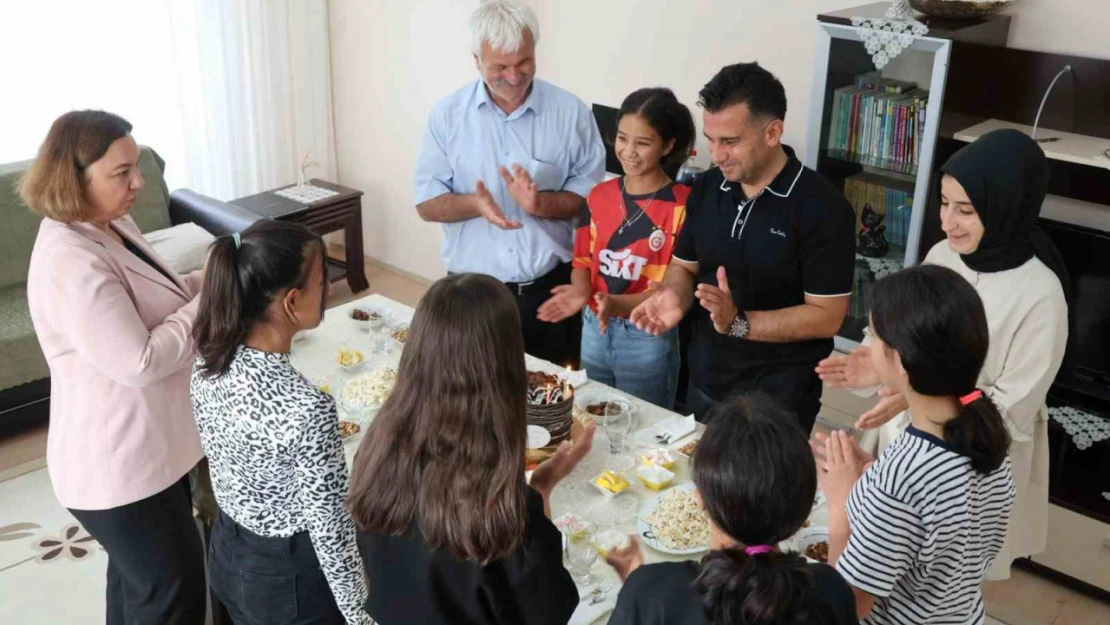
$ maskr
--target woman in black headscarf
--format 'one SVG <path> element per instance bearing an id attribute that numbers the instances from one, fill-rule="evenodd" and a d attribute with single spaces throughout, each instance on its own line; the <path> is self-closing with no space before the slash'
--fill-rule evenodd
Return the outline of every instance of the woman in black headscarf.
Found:
<path id="1" fill-rule="evenodd" d="M 1067 342 L 1069 282 L 1061 254 L 1036 223 L 1046 193 L 1047 161 L 1039 145 L 1020 131 L 1007 129 L 992 131 L 954 154 L 940 170 L 940 221 L 947 240 L 934 245 L 923 262 L 949 267 L 967 279 L 983 299 L 990 331 L 990 348 L 977 385 L 999 408 L 1012 438 L 1010 455 L 1017 496 L 1005 545 L 988 573 L 988 579 L 1007 579 L 1013 559 L 1042 552 L 1045 548 L 1048 498 L 1048 448 L 1046 395 L 1060 367 Z M 831 387 L 864 388 L 879 384 L 866 344 L 849 355 L 835 355 L 819 363 L 818 374 Z M 856 426 L 865 429 L 881 428 L 878 437 L 871 437 L 872 447 L 884 448 L 909 424 L 905 401 L 901 396 L 880 388 L 881 404 L 861 417 Z"/>

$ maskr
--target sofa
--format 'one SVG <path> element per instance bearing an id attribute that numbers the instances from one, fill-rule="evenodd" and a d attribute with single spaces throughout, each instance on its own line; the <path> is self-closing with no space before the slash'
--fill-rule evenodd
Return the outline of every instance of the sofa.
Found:
<path id="1" fill-rule="evenodd" d="M 46 421 L 49 410 L 49 370 L 38 344 L 28 310 L 26 283 L 30 257 L 41 218 L 27 207 L 18 194 L 17 184 L 32 161 L 0 164 L 0 438 Z M 186 189 L 169 193 L 164 178 L 165 163 L 153 149 L 142 147 L 139 164 L 145 183 L 131 212 L 140 229 L 158 252 L 180 271 L 198 268 L 203 262 L 204 249 L 214 237 L 242 230 L 261 217 L 246 209 L 216 200 Z"/>

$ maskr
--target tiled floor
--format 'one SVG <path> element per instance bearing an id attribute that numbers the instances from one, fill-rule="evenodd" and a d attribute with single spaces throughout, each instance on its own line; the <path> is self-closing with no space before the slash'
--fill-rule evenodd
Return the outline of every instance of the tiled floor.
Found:
<path id="1" fill-rule="evenodd" d="M 45 567 L 36 558 L 41 552 L 34 547 L 41 540 L 59 533 L 73 521 L 52 497 L 46 471 L 36 471 L 45 465 L 45 427 L 0 442 L 0 574 L 5 588 L 26 587 L 26 593 L 20 602 L 0 601 L 0 622 L 90 622 L 101 622 L 103 605 L 102 584 L 105 556 L 97 550 L 83 558 L 74 558 L 72 553 Z M 1110 625 L 1110 605 L 1091 598 L 1024 571 L 1015 570 L 1012 580 L 988 583 L 985 588 L 990 624 L 1025 625 Z M 353 295 L 345 283 L 335 284 L 327 302 L 330 308 L 376 292 L 413 307 L 427 289 L 427 284 L 370 263 L 365 269 L 371 286 L 369 291 Z M 38 527 L 10 529 L 16 523 L 29 523 Z M 67 602 L 54 602 L 51 598 L 66 595 Z M 92 589 L 82 581 L 96 580 Z M 85 588 L 75 596 L 74 588 Z"/>

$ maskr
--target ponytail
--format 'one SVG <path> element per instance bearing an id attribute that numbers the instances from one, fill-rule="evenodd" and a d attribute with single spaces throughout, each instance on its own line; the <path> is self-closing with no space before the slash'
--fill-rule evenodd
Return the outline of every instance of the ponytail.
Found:
<path id="1" fill-rule="evenodd" d="M 201 372 L 207 377 L 219 377 L 227 372 L 240 345 L 256 323 L 265 321 L 273 299 L 286 289 L 303 288 L 309 279 L 326 280 L 326 263 L 321 261 L 322 275 L 310 276 L 308 270 L 316 256 L 326 258 L 326 249 L 322 238 L 302 225 L 271 220 L 259 220 L 242 232 L 219 238 L 210 249 L 201 295 L 199 312 L 193 330 L 193 336 L 201 362 Z"/>
<path id="2" fill-rule="evenodd" d="M 702 604 L 707 620 L 715 625 L 771 625 L 802 622 L 816 625 L 834 622 L 828 609 L 816 594 L 815 586 L 804 558 L 796 554 L 773 552 L 748 555 L 743 549 L 734 547 L 712 552 L 704 558 L 694 586 L 702 598 Z"/>
<path id="3" fill-rule="evenodd" d="M 238 346 L 246 337 L 247 327 L 243 322 L 244 305 L 236 260 L 238 247 L 237 234 L 219 238 L 212 246 L 207 263 L 198 316 L 194 325 L 193 334 L 201 361 L 203 374 L 207 377 L 217 377 L 227 372 Z"/>
<path id="4" fill-rule="evenodd" d="M 988 474 L 998 469 L 1002 464 L 1007 456 L 1011 440 L 1001 415 L 994 403 L 979 390 L 964 397 L 970 401 L 961 400 L 963 409 L 959 416 L 947 422 L 944 427 L 945 441 L 960 454 L 970 458 L 972 466 L 979 473 Z"/>

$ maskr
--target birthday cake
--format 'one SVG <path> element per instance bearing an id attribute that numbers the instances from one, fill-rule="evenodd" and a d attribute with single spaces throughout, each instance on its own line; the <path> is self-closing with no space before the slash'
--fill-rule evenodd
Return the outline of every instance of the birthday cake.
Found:
<path id="1" fill-rule="evenodd" d="M 527 424 L 545 428 L 551 435 L 550 445 L 554 446 L 569 438 L 571 433 L 573 404 L 573 387 L 567 382 L 552 374 L 529 371 L 527 375 L 528 388 L 527 417 Z"/>

